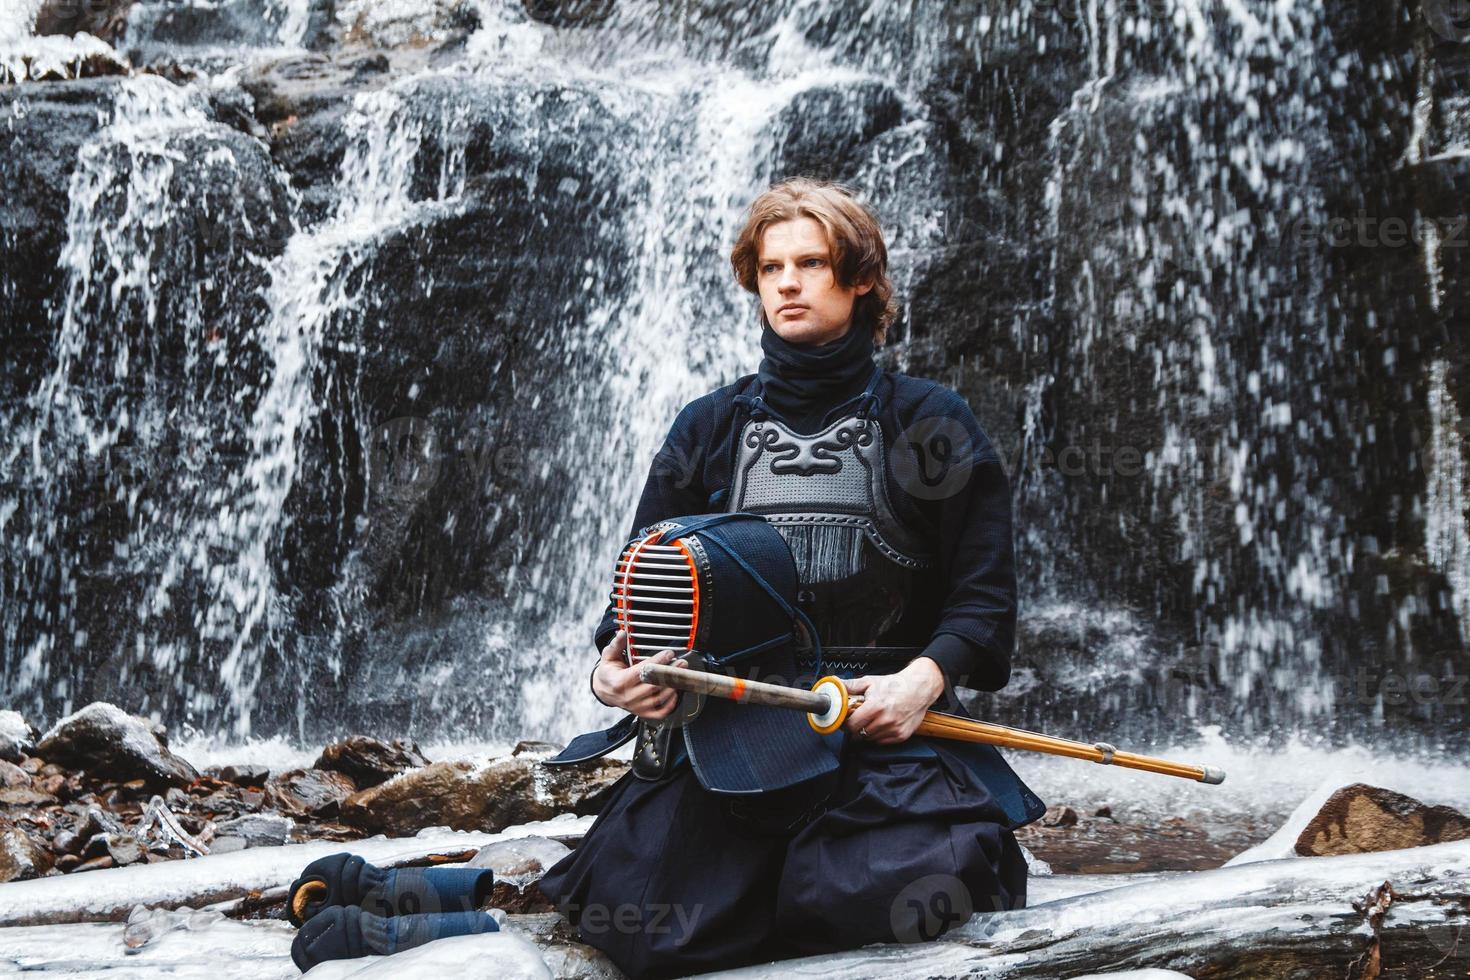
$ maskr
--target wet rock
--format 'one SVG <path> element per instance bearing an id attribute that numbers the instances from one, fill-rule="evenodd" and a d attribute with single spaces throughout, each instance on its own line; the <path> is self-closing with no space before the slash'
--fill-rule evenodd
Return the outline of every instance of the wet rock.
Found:
<path id="1" fill-rule="evenodd" d="M 1358 782 L 1334 793 L 1302 830 L 1295 844 L 1296 853 L 1303 856 L 1315 856 L 1383 851 L 1470 839 L 1470 817 L 1448 806 L 1428 806 L 1404 794 Z"/>
<path id="2" fill-rule="evenodd" d="M 553 907 L 535 884 L 549 869 L 572 850 L 563 843 L 537 836 L 498 842 L 481 849 L 468 864 L 473 867 L 493 869 L 495 881 L 490 903 L 492 907 L 515 913 L 551 911 Z"/>
<path id="3" fill-rule="evenodd" d="M 389 743 L 365 736 L 358 735 L 327 745 L 314 765 L 316 769 L 336 771 L 351 777 L 358 788 L 365 789 L 376 786 L 405 771 L 428 765 L 428 761 L 414 741 L 398 738 Z"/>
<path id="4" fill-rule="evenodd" d="M 85 839 L 71 831 L 63 830 L 57 833 L 52 840 L 52 848 L 56 853 L 64 855 L 80 853 L 85 843 Z"/>
<path id="5" fill-rule="evenodd" d="M 37 747 L 38 753 L 44 757 L 123 777 L 143 780 L 147 786 L 187 785 L 198 779 L 198 774 L 188 762 L 172 754 L 166 746 L 164 729 L 142 718 L 130 715 L 110 703 L 96 702 L 64 718 L 43 736 Z"/>
<path id="6" fill-rule="evenodd" d="M 219 770 L 218 775 L 221 780 L 241 786 L 258 787 L 263 787 L 270 776 L 270 770 L 264 766 L 244 764 L 246 765 L 230 765 L 223 767 Z"/>
<path id="7" fill-rule="evenodd" d="M 126 833 L 123 824 L 112 815 L 98 806 L 93 805 L 88 807 L 74 828 L 74 833 L 85 842 L 100 834 L 112 834 L 119 835 Z"/>
<path id="8" fill-rule="evenodd" d="M 606 22 L 616 9 L 616 0 L 524 0 L 523 6 L 526 12 L 532 19 L 556 27 L 580 27 L 600 25 Z"/>
<path id="9" fill-rule="evenodd" d="M 342 804 L 358 790 L 351 778 L 341 773 L 312 769 L 296 769 L 277 775 L 268 782 L 265 789 L 265 804 L 293 816 L 332 817 L 338 814 Z"/>
<path id="10" fill-rule="evenodd" d="M 19 45 L 8 50 L 0 61 L 0 84 L 15 84 L 27 82 L 53 82 L 79 79 L 126 75 L 130 69 L 129 63 L 106 42 L 85 33 L 75 37 L 43 36 L 27 38 Z"/>
<path id="11" fill-rule="evenodd" d="M 38 791 L 54 797 L 60 797 L 67 784 L 69 777 L 63 774 L 56 773 L 47 775 L 39 775 L 33 779 L 33 785 Z"/>
<path id="12" fill-rule="evenodd" d="M 58 802 L 55 796 L 27 787 L 0 788 L 0 804 L 13 807 L 44 806 L 54 804 Z"/>
<path id="13" fill-rule="evenodd" d="M 53 861 L 49 851 L 22 831 L 14 827 L 0 825 L 0 883 L 23 880 L 39 877 L 51 869 Z"/>
<path id="14" fill-rule="evenodd" d="M 210 850 L 218 854 L 220 842 L 227 838 L 238 838 L 247 846 L 272 846 L 285 844 L 290 838 L 295 825 L 294 821 L 288 817 L 272 814 L 252 814 L 221 822 L 216 825 L 216 843 Z"/>
<path id="15" fill-rule="evenodd" d="M 115 864 L 111 856 L 105 854 L 100 856 L 87 860 L 81 862 L 75 866 L 72 873 L 78 873 L 90 871 L 102 870 L 114 867 Z"/>
<path id="16" fill-rule="evenodd" d="M 533 758 L 542 758 L 554 755 L 561 751 L 563 746 L 553 743 L 534 740 L 521 740 L 516 744 L 511 753 L 513 757 L 527 756 Z"/>
<path id="17" fill-rule="evenodd" d="M 143 861 L 145 849 L 139 841 L 129 834 L 105 833 L 96 835 L 87 841 L 81 856 L 85 859 L 90 859 L 105 855 L 111 858 L 114 865 L 119 867 L 137 863 Z"/>
<path id="18" fill-rule="evenodd" d="M 625 975 L 603 951 L 578 943 L 555 944 L 542 949 L 542 958 L 552 975 L 561 980 L 624 980 Z"/>
<path id="19" fill-rule="evenodd" d="M 1046 827 L 1063 827 L 1076 825 L 1080 817 L 1075 809 L 1069 806 L 1062 805 L 1050 807 L 1042 817 L 1041 822 Z"/>
<path id="20" fill-rule="evenodd" d="M 861 172 L 867 155 L 864 148 L 881 134 L 903 122 L 903 106 L 897 91 L 889 85 L 876 81 L 859 82 L 810 88 L 793 98 L 789 106 L 773 123 L 774 131 L 786 134 L 778 153 L 777 172 L 810 174 L 837 180 L 850 180 Z"/>
<path id="21" fill-rule="evenodd" d="M 78 33 L 85 33 L 107 41 L 115 40 L 125 29 L 133 0 L 45 0 L 37 12 L 34 29 L 36 35 L 58 35 L 69 37 Z"/>
<path id="22" fill-rule="evenodd" d="M 33 757 L 29 757 L 20 762 L 19 767 L 25 772 L 33 776 L 39 774 L 44 767 L 45 763 L 43 759 Z"/>
<path id="23" fill-rule="evenodd" d="M 16 763 L 32 751 L 37 735 L 35 730 L 17 711 L 3 709 L 0 713 L 0 761 Z"/>
<path id="24" fill-rule="evenodd" d="M 547 769 L 528 759 L 511 757 L 478 767 L 464 761 L 436 763 L 404 774 L 374 788 L 353 795 L 343 806 L 343 821 L 367 831 L 407 837 L 425 827 L 443 825 L 458 830 L 480 830 L 494 833 L 511 825 L 548 819 L 558 813 L 573 812 L 580 814 L 595 812 L 602 793 L 626 772 L 627 763 L 604 760 L 585 766 Z"/>
<path id="25" fill-rule="evenodd" d="M 1016 831 L 1017 841 L 1056 874 L 1106 874 L 1163 871 L 1201 870 L 1218 867 L 1245 849 L 1261 842 L 1270 832 L 1269 827 L 1246 815 L 1213 817 L 1208 824 L 1179 817 L 1137 819 L 1079 815 L 1075 823 L 1051 825 L 1039 820 Z"/>
<path id="26" fill-rule="evenodd" d="M 141 0 L 132 14 L 124 44 L 131 57 L 137 62 L 153 62 L 165 58 L 190 57 L 190 50 L 240 46 L 262 48 L 299 45 L 313 50 L 327 43 L 332 33 L 331 0 L 310 0 L 303 19 L 291 23 L 275 0 L 220 0 L 209 4 L 178 3 L 171 0 Z"/>
<path id="27" fill-rule="evenodd" d="M 32 786 L 32 776 L 19 766 L 11 762 L 0 760 L 0 788 L 28 787 Z"/>
<path id="28" fill-rule="evenodd" d="M 368 43 L 387 48 L 407 45 L 421 47 L 468 35 L 480 25 L 480 19 L 474 3 L 469 0 L 430 0 L 409 4 L 386 4 L 378 0 L 337 0 L 336 17 L 338 23 L 346 32 L 347 40 Z"/>

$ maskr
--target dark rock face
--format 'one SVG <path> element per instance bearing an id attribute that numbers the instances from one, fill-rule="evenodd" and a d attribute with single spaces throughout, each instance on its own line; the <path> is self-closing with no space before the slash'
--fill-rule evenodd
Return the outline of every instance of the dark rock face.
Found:
<path id="1" fill-rule="evenodd" d="M 416 744 L 407 739 L 396 739 L 388 743 L 365 736 L 352 736 L 345 740 L 327 745 L 313 767 L 320 770 L 332 770 L 345 774 L 361 789 L 373 787 L 402 772 L 430 764 Z"/>
<path id="2" fill-rule="evenodd" d="M 314 49 L 327 43 L 333 36 L 334 0 L 312 0 L 306 7 L 304 18 L 293 20 L 292 7 L 267 0 L 227 0 L 207 6 L 170 0 L 138 0 L 131 12 L 123 42 L 135 62 L 144 63 L 176 57 L 192 48 L 225 49 L 244 47 L 270 48 L 282 45 Z"/>
<path id="3" fill-rule="evenodd" d="M 0 407 L 16 424 L 0 455 L 0 485 L 18 487 L 5 551 L 3 689 L 37 713 L 136 691 L 130 708 L 246 727 L 514 733 L 518 694 L 546 668 L 533 650 L 591 596 L 570 591 L 627 518 L 617 489 L 593 503 L 589 479 L 622 485 L 664 418 L 608 380 L 656 392 L 670 361 L 701 377 L 732 373 L 742 296 L 732 299 L 718 235 L 679 218 L 736 213 L 763 181 L 799 172 L 851 181 L 885 220 L 903 312 L 885 363 L 960 389 L 1003 454 L 1013 483 L 1023 612 L 1015 683 L 988 706 L 1028 726 L 1087 724 L 1116 738 L 1169 734 L 1207 720 L 1244 734 L 1306 725 L 1331 731 L 1463 732 L 1470 552 L 1457 465 L 1470 376 L 1455 324 L 1466 306 L 1463 247 L 1391 244 L 1384 222 L 1433 223 L 1449 238 L 1466 189 L 1465 51 L 1411 3 L 1333 12 L 1249 4 L 1260 31 L 1223 8 L 1180 30 L 1153 8 L 1078 18 L 1069 4 L 946 3 L 921 12 L 843 4 L 768 5 L 529 2 L 469 40 L 463 4 L 425 5 L 429 33 L 350 4 L 338 38 L 332 3 L 312 4 L 301 53 L 245 64 L 238 85 L 174 86 L 144 78 L 20 86 L 1 92 L 0 183 L 17 190 L 0 210 Z M 262 48 L 280 41 L 283 24 L 257 0 L 202 7 L 151 0 L 134 9 L 126 42 L 137 63 L 222 66 L 221 44 Z M 660 44 L 702 66 L 676 78 L 636 74 Z M 668 302 L 684 319 L 652 341 L 629 330 Z M 522 70 L 526 53 L 563 62 L 564 73 Z"/>
<path id="4" fill-rule="evenodd" d="M 109 703 L 95 703 L 63 719 L 39 740 L 37 751 L 41 757 L 106 773 L 110 779 L 140 779 L 153 786 L 189 786 L 200 777 L 191 765 L 168 751 L 163 727 L 150 724 L 147 720 L 129 715 Z"/>
<path id="5" fill-rule="evenodd" d="M 135 0 L 44 0 L 37 13 L 34 32 L 38 35 L 62 35 L 69 36 L 79 33 L 87 33 L 107 41 L 113 41 L 121 35 L 127 26 L 128 15 Z"/>

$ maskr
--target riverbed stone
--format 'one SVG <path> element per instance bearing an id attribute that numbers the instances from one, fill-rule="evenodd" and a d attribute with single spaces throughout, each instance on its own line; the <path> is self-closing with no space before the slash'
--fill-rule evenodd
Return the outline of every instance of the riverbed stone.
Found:
<path id="1" fill-rule="evenodd" d="M 414 770 L 351 797 L 342 805 L 342 820 L 367 832 L 409 837 L 425 827 L 443 825 L 454 829 L 496 832 L 512 825 L 544 820 L 565 812 L 581 814 L 595 812 L 606 789 L 626 772 L 627 763 L 603 760 L 580 766 L 549 769 L 525 758 L 509 757 L 478 766 L 466 761 L 439 762 Z"/>
<path id="2" fill-rule="evenodd" d="M 378 785 L 407 770 L 428 765 L 429 761 L 413 741 L 399 737 L 388 742 L 362 735 L 354 735 L 325 747 L 314 765 L 315 769 L 336 771 L 350 776 L 360 790 Z"/>
<path id="3" fill-rule="evenodd" d="M 218 776 L 223 781 L 233 783 L 239 786 L 258 787 L 263 787 L 270 776 L 270 770 L 266 766 L 247 764 L 223 766 L 219 771 Z"/>
<path id="4" fill-rule="evenodd" d="M 291 818 L 275 814 L 261 813 L 246 815 L 216 824 L 216 843 L 210 850 L 217 853 L 223 840 L 231 838 L 240 838 L 248 847 L 275 846 L 287 843 L 296 824 Z"/>
<path id="5" fill-rule="evenodd" d="M 37 747 L 39 756 L 89 770 L 105 772 L 112 778 L 141 779 L 150 787 L 163 788 L 169 785 L 186 786 L 198 779 L 198 773 L 187 761 L 173 754 L 166 746 L 166 730 L 146 719 L 129 714 L 111 703 L 95 702 L 62 719 L 42 737 Z"/>
<path id="6" fill-rule="evenodd" d="M 1372 852 L 1424 846 L 1470 838 L 1470 816 L 1448 806 L 1430 806 L 1404 794 L 1362 783 L 1354 783 L 1335 792 L 1303 829 L 1295 844 L 1296 854 L 1314 856 Z"/>
<path id="7" fill-rule="evenodd" d="M 358 790 L 351 778 L 341 773 L 314 769 L 296 769 L 274 776 L 265 787 L 265 804 L 292 816 L 333 817 L 337 815 L 343 802 Z"/>
<path id="8" fill-rule="evenodd" d="M 35 730 L 20 713 L 12 710 L 2 710 L 0 714 L 0 761 L 16 763 L 33 748 L 37 735 Z"/>
<path id="9" fill-rule="evenodd" d="M 0 760 L 0 788 L 30 787 L 32 783 L 32 776 L 19 766 L 11 762 Z"/>
<path id="10" fill-rule="evenodd" d="M 52 866 L 52 857 L 49 851 L 37 841 L 16 827 L 0 824 L 0 883 L 30 879 L 44 875 Z"/>

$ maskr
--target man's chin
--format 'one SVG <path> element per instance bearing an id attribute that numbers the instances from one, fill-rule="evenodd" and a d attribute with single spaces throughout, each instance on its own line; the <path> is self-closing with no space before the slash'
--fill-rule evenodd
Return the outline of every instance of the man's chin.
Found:
<path id="1" fill-rule="evenodd" d="M 818 345 L 839 339 L 847 333 L 846 329 L 838 330 L 820 324 L 801 321 L 792 322 L 788 319 L 786 323 L 780 323 L 773 327 L 778 336 L 790 343 L 800 345 Z"/>

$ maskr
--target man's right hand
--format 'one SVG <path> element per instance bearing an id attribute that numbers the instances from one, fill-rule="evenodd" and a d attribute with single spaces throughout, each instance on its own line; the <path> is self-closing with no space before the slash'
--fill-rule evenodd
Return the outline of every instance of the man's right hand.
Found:
<path id="1" fill-rule="evenodd" d="M 619 630 L 601 653 L 601 659 L 592 676 L 594 694 L 608 705 L 622 708 L 641 718 L 656 721 L 666 718 L 675 708 L 679 692 L 675 689 L 662 687 L 644 682 L 639 678 L 639 666 L 630 666 L 627 662 L 626 653 L 628 641 L 626 631 Z M 647 662 L 687 667 L 687 660 L 676 660 L 673 650 L 665 649 L 642 662 Z"/>

